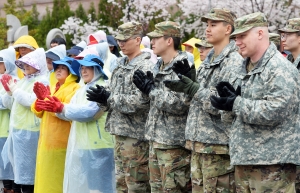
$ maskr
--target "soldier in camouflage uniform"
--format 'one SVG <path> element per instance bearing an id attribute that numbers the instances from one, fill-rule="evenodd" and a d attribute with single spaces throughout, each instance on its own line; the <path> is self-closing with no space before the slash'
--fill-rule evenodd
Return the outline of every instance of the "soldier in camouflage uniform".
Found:
<path id="1" fill-rule="evenodd" d="M 234 113 L 235 117 L 231 128 L 229 145 L 230 149 L 231 164 L 235 166 L 235 180 L 238 193 L 245 192 L 277 192 L 294 193 L 295 189 L 296 167 L 300 162 L 299 144 L 298 143 L 300 135 L 299 120 L 299 75 L 297 69 L 277 51 L 276 47 L 273 43 L 269 44 L 268 21 L 263 13 L 257 12 L 238 18 L 235 22 L 235 30 L 232 35 L 235 36 L 237 46 L 241 49 L 243 55 L 247 57 L 242 64 L 240 71 L 236 72 L 236 76 L 233 82 L 240 85 L 241 91 L 237 92 L 228 85 L 218 90 L 225 93 L 223 97 L 211 97 L 212 104 L 217 108 L 224 111 Z"/>
<path id="2" fill-rule="evenodd" d="M 274 43 L 276 46 L 278 51 L 280 51 L 280 42 L 281 36 L 279 34 L 273 33 L 269 33 L 269 41 Z"/>
<path id="3" fill-rule="evenodd" d="M 278 30 L 283 34 L 281 34 L 281 38 L 284 49 L 291 52 L 287 57 L 288 60 L 294 64 L 294 65 L 298 70 L 299 72 L 300 68 L 300 18 L 292 18 L 294 19 L 289 19 L 287 25 L 283 28 Z"/>
<path id="4" fill-rule="evenodd" d="M 299 72 L 300 68 L 300 18 L 292 18 L 294 19 L 289 19 L 287 24 L 283 29 L 279 29 L 279 32 L 281 32 L 281 39 L 283 43 L 284 49 L 290 51 L 291 53 L 286 57 L 298 70 Z M 300 192 L 300 166 L 297 166 L 296 186 L 297 193 L 298 192 Z"/>
<path id="5" fill-rule="evenodd" d="M 212 44 L 208 43 L 205 36 L 201 36 L 203 37 L 200 37 L 200 40 L 202 41 L 195 43 L 195 47 L 199 50 L 200 56 L 200 60 L 203 62 L 212 48 L 213 46 Z"/>
<path id="6" fill-rule="evenodd" d="M 112 74 L 108 91 L 101 87 L 94 88 L 95 99 L 100 105 L 108 110 L 108 114 L 106 122 L 106 130 L 115 136 L 115 153 L 117 193 L 131 193 L 150 192 L 148 164 L 149 154 L 149 142 L 144 138 L 145 129 L 145 125 L 150 106 L 149 105 L 149 98 L 141 93 L 141 92 L 133 83 L 133 72 L 138 69 L 144 72 L 151 71 L 154 65 L 150 60 L 150 53 L 140 51 L 140 46 L 143 30 L 141 24 L 136 22 L 128 22 L 118 27 L 118 33 L 116 37 L 117 41 L 122 51 L 126 56 L 118 59 L 118 65 Z"/>
<path id="7" fill-rule="evenodd" d="M 233 40 L 230 41 L 230 34 L 232 33 L 235 16 L 232 12 L 226 9 L 213 8 L 206 16 L 202 17 L 202 21 L 207 22 L 206 35 L 207 41 L 213 45 L 213 49 L 209 53 L 205 60 L 197 71 L 197 77 L 196 81 L 188 78 L 183 74 L 181 81 L 175 81 L 167 82 L 166 86 L 177 92 L 184 92 L 190 96 L 190 107 L 185 130 L 186 144 L 186 148 L 192 151 L 191 168 L 191 174 L 193 189 L 193 193 L 212 192 L 234 192 L 234 167 L 230 165 L 229 149 L 228 145 L 229 141 L 228 137 L 231 123 L 223 123 L 218 109 L 211 106 L 210 100 L 210 96 L 216 94 L 216 87 L 218 82 L 223 81 L 230 81 L 231 72 L 235 71 L 242 62 L 242 58 L 237 51 L 237 48 Z"/>
<path id="8" fill-rule="evenodd" d="M 158 193 L 167 192 L 174 193 L 187 192 L 187 183 L 190 178 L 190 151 L 183 147 L 185 142 L 184 131 L 189 106 L 184 103 L 184 94 L 170 91 L 163 83 L 164 80 L 169 79 L 173 80 L 178 78 L 172 69 L 173 64 L 184 59 L 188 66 L 187 54 L 178 50 L 180 43 L 180 28 L 178 24 L 170 21 L 155 24 L 155 30 L 146 34 L 153 39 L 151 41 L 153 52 L 162 58 L 158 61 L 154 68 L 153 75 L 150 73 L 145 74 L 138 71 L 135 72 L 134 79 L 136 85 L 144 94 L 149 96 L 150 100 L 150 110 L 146 124 L 145 135 L 150 144 L 149 162 L 151 193 Z"/>

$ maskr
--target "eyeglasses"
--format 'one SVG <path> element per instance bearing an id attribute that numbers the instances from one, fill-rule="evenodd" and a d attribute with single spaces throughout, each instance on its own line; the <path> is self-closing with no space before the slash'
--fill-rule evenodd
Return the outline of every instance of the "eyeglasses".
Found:
<path id="1" fill-rule="evenodd" d="M 134 38 L 130 38 L 125 40 L 117 40 L 117 43 L 120 45 L 124 45 L 127 41 L 138 38 L 136 37 L 132 37 Z"/>
<path id="2" fill-rule="evenodd" d="M 294 33 L 282 33 L 281 36 L 281 40 L 288 39 L 286 38 L 293 34 Z"/>

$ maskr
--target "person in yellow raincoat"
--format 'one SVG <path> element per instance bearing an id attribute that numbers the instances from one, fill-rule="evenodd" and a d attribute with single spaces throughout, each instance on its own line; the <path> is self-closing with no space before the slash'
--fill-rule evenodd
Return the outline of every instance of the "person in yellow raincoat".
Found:
<path id="1" fill-rule="evenodd" d="M 65 166 L 63 192 L 66 193 L 115 193 L 115 183 L 114 144 L 113 137 L 104 129 L 107 113 L 98 106 L 96 102 L 88 101 L 86 95 L 87 89 L 96 84 L 104 86 L 105 82 L 104 81 L 107 77 L 102 69 L 103 61 L 99 57 L 92 55 L 86 55 L 83 59 L 77 61 L 81 64 L 80 71 L 81 78 L 84 80 L 85 85 L 78 89 L 69 104 L 63 104 L 59 101 L 56 100 L 44 101 L 47 105 L 48 111 L 56 112 L 56 115 L 62 119 L 68 120 L 72 120 L 72 124 L 68 142 L 67 152 Z M 55 107 L 62 107 L 62 110 L 59 110 Z"/>
<path id="2" fill-rule="evenodd" d="M 28 35 L 23 35 L 17 39 L 13 45 L 16 51 L 16 59 L 18 59 L 31 52 L 35 50 L 39 47 L 36 41 L 32 36 Z M 24 75 L 22 71 L 18 68 L 17 70 L 17 74 L 20 79 L 24 77 Z"/>
<path id="3" fill-rule="evenodd" d="M 36 168 L 35 181 L 35 186 L 34 193 L 63 193 L 63 182 L 65 159 L 69 134 L 71 126 L 71 122 L 57 118 L 54 113 L 41 110 L 43 108 L 39 106 L 39 100 L 48 100 L 45 95 L 50 94 L 45 91 L 45 87 L 39 88 L 39 84 L 35 84 L 34 91 L 39 99 L 31 105 L 31 109 L 37 117 L 41 118 L 40 136 L 38 144 Z M 53 62 L 53 65 L 55 76 L 58 81 L 55 85 L 50 85 L 51 96 L 55 97 L 65 104 L 69 103 L 76 91 L 80 87 L 78 83 L 79 79 L 79 64 L 75 59 L 68 57 Z"/>
<path id="4" fill-rule="evenodd" d="M 194 58 L 194 60 L 195 68 L 198 69 L 201 63 L 200 56 L 200 54 L 198 50 L 195 46 L 195 43 L 202 41 L 201 40 L 196 38 L 192 38 L 182 44 L 182 50 L 190 53 L 193 54 Z"/>

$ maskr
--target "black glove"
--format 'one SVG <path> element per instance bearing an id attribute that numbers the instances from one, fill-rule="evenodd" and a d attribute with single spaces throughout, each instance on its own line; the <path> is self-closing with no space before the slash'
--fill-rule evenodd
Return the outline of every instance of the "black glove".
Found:
<path id="1" fill-rule="evenodd" d="M 237 95 L 241 95 L 241 88 L 239 85 L 236 91 L 233 86 L 228 82 L 224 82 L 222 81 L 218 83 L 216 87 L 218 93 L 220 97 L 227 97 L 227 95 L 225 94 L 229 93 L 224 90 L 225 85 L 227 88 L 228 89 L 232 92 L 233 92 Z"/>
<path id="2" fill-rule="evenodd" d="M 199 83 L 193 81 L 187 77 L 184 76 L 180 74 L 178 74 L 178 76 L 180 80 L 167 80 L 163 81 L 166 87 L 167 87 L 171 90 L 177 92 L 182 92 L 191 96 L 195 96 L 193 95 L 198 91 L 200 86 Z"/>
<path id="3" fill-rule="evenodd" d="M 236 91 L 237 92 L 233 92 L 228 89 L 227 86 L 224 86 L 223 89 L 225 95 L 226 95 L 225 97 L 221 97 L 211 96 L 210 98 L 212 106 L 220 110 L 231 111 L 232 111 L 233 105 L 235 100 L 238 95 L 235 93 L 241 93 L 241 88 L 239 85 L 238 87 Z"/>
<path id="4" fill-rule="evenodd" d="M 184 60 L 179 60 L 174 63 L 172 67 L 172 70 L 178 75 L 180 74 L 187 77 L 193 81 L 195 81 L 196 75 L 195 65 L 192 65 L 191 68 L 187 59 L 182 59 Z"/>
<path id="5" fill-rule="evenodd" d="M 96 102 L 98 103 L 107 104 L 107 99 L 109 98 L 110 94 L 110 92 L 105 90 L 106 89 L 102 86 L 99 86 L 97 83 L 96 88 L 94 87 L 89 87 L 90 90 L 87 90 L 87 100 Z"/>
<path id="6" fill-rule="evenodd" d="M 133 82 L 140 91 L 147 95 L 155 88 L 153 74 L 149 71 L 147 71 L 147 76 L 143 71 L 139 70 L 136 70 L 134 73 L 133 78 Z"/>

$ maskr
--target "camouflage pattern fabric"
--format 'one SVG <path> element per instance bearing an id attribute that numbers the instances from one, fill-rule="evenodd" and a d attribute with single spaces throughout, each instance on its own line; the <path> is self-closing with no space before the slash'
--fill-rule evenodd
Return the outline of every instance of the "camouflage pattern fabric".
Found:
<path id="1" fill-rule="evenodd" d="M 201 21 L 203 22 L 207 22 L 207 20 L 218 21 L 224 21 L 228 23 L 233 26 L 234 24 L 234 20 L 236 19 L 236 15 L 231 11 L 225 8 L 212 8 L 209 13 L 204 16 L 201 17 Z"/>
<path id="2" fill-rule="evenodd" d="M 152 71 L 154 64 L 150 60 L 150 53 L 143 52 L 129 62 L 127 57 L 119 58 L 118 61 L 118 65 L 112 74 L 109 87 L 111 93 L 108 99 L 108 103 L 109 109 L 105 127 L 108 132 L 115 135 L 127 136 L 133 138 L 144 140 L 145 125 L 150 106 L 150 102 L 149 98 L 142 93 L 133 83 L 133 74 L 135 70 L 139 69 L 145 72 Z"/>
<path id="3" fill-rule="evenodd" d="M 164 149 L 155 148 L 151 142 L 150 144 L 149 161 L 150 179 L 151 189 L 151 193 L 176 193 L 187 192 L 187 183 L 190 179 L 190 152 L 182 147 L 170 149 L 162 148 Z"/>
<path id="4" fill-rule="evenodd" d="M 211 48 L 214 46 L 212 44 L 208 43 L 205 36 L 201 36 L 203 37 L 200 37 L 200 40 L 202 41 L 195 43 L 195 47 L 201 47 L 202 46 L 207 48 Z"/>
<path id="5" fill-rule="evenodd" d="M 223 193 L 231 193 L 235 192 L 234 171 L 234 166 L 230 166 L 230 159 L 229 155 L 204 154 L 195 152 L 192 152 L 191 161 L 191 176 L 193 188 L 192 189 L 192 193 L 212 193 L 216 192 Z"/>
<path id="6" fill-rule="evenodd" d="M 291 18 L 293 19 L 289 19 L 285 27 L 281 29 L 277 30 L 280 32 L 299 32 L 300 30 L 300 18 Z"/>
<path id="7" fill-rule="evenodd" d="M 117 32 L 117 36 L 116 34 L 115 39 L 120 40 L 126 40 L 133 36 L 137 35 L 140 36 L 144 33 L 143 32 L 142 24 L 138 22 L 134 22 L 128 22 L 123 24 L 118 27 Z"/>
<path id="8" fill-rule="evenodd" d="M 232 36 L 243 33 L 255 27 L 268 27 L 268 23 L 267 19 L 264 14 L 260 12 L 256 12 L 256 13 L 249 14 L 241 17 L 235 20 L 234 25 L 235 30 L 234 31 L 231 35 Z"/>
<path id="9" fill-rule="evenodd" d="M 231 41 L 223 50 L 220 55 L 211 62 L 214 52 L 214 48 L 210 51 L 207 57 L 197 71 L 197 80 L 200 85 L 199 89 L 190 102 L 190 107 L 185 130 L 185 136 L 186 140 L 204 143 L 201 147 L 197 147 L 197 153 L 222 154 L 228 154 L 228 147 L 229 139 L 228 139 L 231 123 L 222 123 L 220 112 L 211 105 L 210 96 L 213 95 L 218 95 L 215 86 L 221 81 L 229 81 L 231 84 L 234 80 L 234 76 L 232 75 L 244 60 L 242 58 L 236 50 L 237 49 L 234 41 Z"/>
<path id="10" fill-rule="evenodd" d="M 295 188 L 296 166 L 292 164 L 286 164 L 282 165 L 278 164 L 276 165 L 265 165 L 245 166 L 239 165 L 235 167 L 235 171 L 236 193 L 248 193 L 252 192 L 257 193 L 264 193 L 268 192 L 281 193 L 295 193 Z"/>
<path id="11" fill-rule="evenodd" d="M 179 37 L 181 36 L 180 29 L 180 25 L 177 23 L 170 21 L 166 21 L 159 23 L 155 25 L 155 30 L 147 34 L 147 36 L 152 37 L 152 38 L 166 36 L 175 37 Z"/>
<path id="12" fill-rule="evenodd" d="M 280 35 L 275 33 L 269 33 L 269 41 L 274 43 L 276 46 L 279 45 L 280 45 Z"/>
<path id="13" fill-rule="evenodd" d="M 293 62 L 293 64 L 298 70 L 300 73 L 300 55 L 297 55 L 299 56 L 295 59 L 294 59 L 292 54 L 288 54 L 286 58 L 288 59 L 286 60 L 289 60 L 292 64 Z"/>
<path id="14" fill-rule="evenodd" d="M 115 158 L 116 172 L 116 185 L 118 193 L 128 193 L 126 192 L 135 193 L 139 193 L 141 192 L 146 193 L 150 193 L 149 174 L 148 164 L 149 154 L 149 146 L 148 142 L 142 141 L 128 137 L 120 136 L 115 136 L 116 141 L 114 154 Z"/>
<path id="15" fill-rule="evenodd" d="M 252 71 L 246 73 L 246 66 L 249 61 L 249 57 L 243 62 L 241 70 L 236 73 L 237 81 L 241 80 L 241 96 L 238 96 L 234 102 L 233 109 L 236 117 L 231 128 L 229 145 L 230 149 L 231 164 L 236 165 L 268 165 L 290 163 L 300 165 L 300 152 L 298 143 L 295 143 L 295 140 L 300 138 L 299 116 L 299 74 L 296 68 L 278 52 L 275 45 L 271 43 L 267 50 Z"/>
<path id="16" fill-rule="evenodd" d="M 161 144 L 168 145 L 177 145 L 184 146 L 185 142 L 185 137 L 184 130 L 186 122 L 189 106 L 185 104 L 184 97 L 184 93 L 177 93 L 172 91 L 164 85 L 163 80 L 179 80 L 177 75 L 171 68 L 176 60 L 181 60 L 188 57 L 185 52 L 178 52 L 178 55 L 174 58 L 172 62 L 161 71 L 160 72 L 160 68 L 163 64 L 162 58 L 158 61 L 153 70 L 155 79 L 155 89 L 150 92 L 149 95 L 151 101 L 150 104 L 150 109 L 147 120 L 145 128 L 145 137 L 150 141 L 154 141 Z"/>

